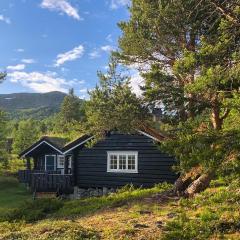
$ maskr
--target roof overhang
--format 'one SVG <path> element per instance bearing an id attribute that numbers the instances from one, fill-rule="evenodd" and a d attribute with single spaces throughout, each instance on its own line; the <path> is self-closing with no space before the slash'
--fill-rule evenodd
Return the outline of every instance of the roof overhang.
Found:
<path id="1" fill-rule="evenodd" d="M 52 144 L 45 140 L 40 140 L 38 144 L 34 144 L 26 150 L 21 153 L 20 156 L 22 158 L 26 157 L 26 155 L 27 155 L 39 147 L 43 144 L 47 144 L 50 147 L 57 151 L 58 153 L 63 154 L 61 150 Z"/>

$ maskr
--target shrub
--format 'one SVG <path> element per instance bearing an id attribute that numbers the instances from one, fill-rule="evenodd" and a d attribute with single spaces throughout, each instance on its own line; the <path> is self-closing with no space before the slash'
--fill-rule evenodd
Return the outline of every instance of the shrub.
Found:
<path id="1" fill-rule="evenodd" d="M 4 216 L 2 216 L 2 221 L 8 221 L 23 220 L 27 222 L 30 222 L 42 219 L 48 215 L 53 213 L 60 209 L 63 205 L 64 203 L 61 201 L 57 199 L 40 199 L 38 200 L 26 201 L 22 206 L 11 211 L 7 214 Z"/>

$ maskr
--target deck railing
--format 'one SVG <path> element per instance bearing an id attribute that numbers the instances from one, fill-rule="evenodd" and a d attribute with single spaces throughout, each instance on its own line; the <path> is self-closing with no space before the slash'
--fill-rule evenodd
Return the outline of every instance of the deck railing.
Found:
<path id="1" fill-rule="evenodd" d="M 39 173 L 34 173 L 32 174 L 31 183 L 31 187 L 32 191 L 39 192 L 57 192 L 61 194 L 64 193 L 72 193 L 73 191 L 72 175 L 68 174 L 63 174 L 65 175 L 59 174 Z"/>
<path id="2" fill-rule="evenodd" d="M 51 171 L 45 172 L 47 171 L 29 170 L 20 170 L 18 174 L 19 180 L 21 183 L 25 183 L 29 185 L 30 189 L 34 192 L 57 192 L 61 194 L 64 193 L 72 193 L 73 191 L 73 182 L 72 175 L 70 174 L 62 174 L 58 171 Z"/>

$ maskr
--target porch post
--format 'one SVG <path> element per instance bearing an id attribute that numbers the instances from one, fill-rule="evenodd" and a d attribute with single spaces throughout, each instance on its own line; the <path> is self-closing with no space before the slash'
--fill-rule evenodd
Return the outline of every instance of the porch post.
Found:
<path id="1" fill-rule="evenodd" d="M 26 166 L 27 170 L 31 170 L 31 165 L 30 158 L 28 157 L 26 157 Z"/>
<path id="2" fill-rule="evenodd" d="M 69 160 L 69 156 L 65 156 L 64 167 L 64 174 L 68 174 Z"/>

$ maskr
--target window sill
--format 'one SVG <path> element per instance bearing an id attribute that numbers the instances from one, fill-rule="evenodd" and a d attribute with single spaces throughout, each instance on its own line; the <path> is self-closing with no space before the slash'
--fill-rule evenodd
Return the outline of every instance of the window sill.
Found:
<path id="1" fill-rule="evenodd" d="M 108 173 L 120 173 L 131 174 L 135 174 L 139 172 L 137 170 L 133 171 L 129 171 L 115 170 L 107 170 Z"/>

